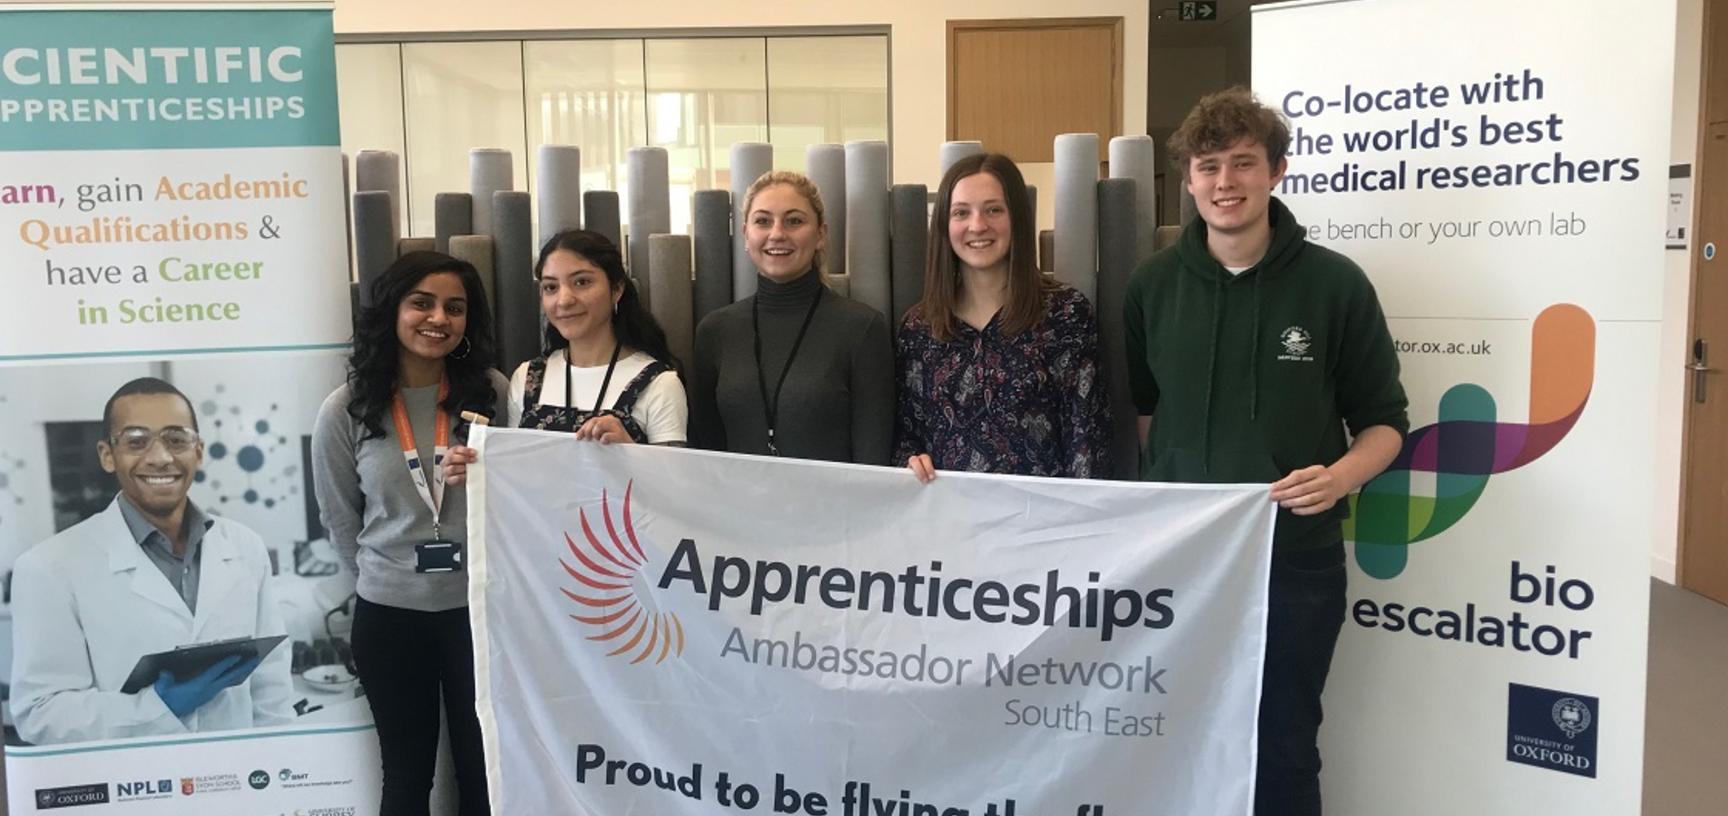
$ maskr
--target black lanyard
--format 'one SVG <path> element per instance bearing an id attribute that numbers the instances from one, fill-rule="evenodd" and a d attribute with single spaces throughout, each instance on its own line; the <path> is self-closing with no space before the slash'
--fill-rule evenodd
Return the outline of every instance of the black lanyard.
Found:
<path id="1" fill-rule="evenodd" d="M 769 454 L 776 456 L 780 455 L 776 440 L 776 429 L 778 413 L 778 401 L 783 389 L 784 383 L 824 293 L 826 287 L 820 284 L 783 366 L 771 400 L 769 394 L 763 370 L 758 297 L 752 299 L 752 312 L 754 336 L 754 349 L 758 383 L 764 407 Z"/>
<path id="2" fill-rule="evenodd" d="M 606 392 L 618 361 L 622 346 L 620 340 L 615 340 L 615 345 L 597 397 L 594 409 L 590 412 L 590 416 L 596 415 L 600 412 Z M 566 396 L 565 403 L 567 407 L 574 408 L 571 386 L 572 378 L 570 356 L 568 345 L 565 350 L 566 354 Z"/>

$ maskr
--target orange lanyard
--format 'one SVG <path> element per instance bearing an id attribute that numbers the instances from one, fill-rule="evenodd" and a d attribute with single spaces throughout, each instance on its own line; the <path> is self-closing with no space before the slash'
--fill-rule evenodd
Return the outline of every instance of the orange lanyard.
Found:
<path id="1" fill-rule="evenodd" d="M 394 424 L 410 476 L 432 514 L 434 538 L 439 538 L 439 518 L 445 480 L 440 466 L 446 454 L 450 432 L 450 416 L 441 407 L 449 392 L 448 378 L 441 380 L 437 398 L 433 460 L 430 477 L 418 451 L 406 407 L 399 389 L 393 396 L 392 413 Z"/>

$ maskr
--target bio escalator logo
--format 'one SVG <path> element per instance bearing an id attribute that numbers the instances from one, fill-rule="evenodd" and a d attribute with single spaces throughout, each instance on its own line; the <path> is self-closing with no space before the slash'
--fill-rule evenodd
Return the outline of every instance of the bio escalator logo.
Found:
<path id="1" fill-rule="evenodd" d="M 685 644 L 684 627 L 676 613 L 656 611 L 649 582 L 640 574 L 650 561 L 635 532 L 631 509 L 633 481 L 627 483 L 622 508 L 622 523 L 629 547 L 618 537 L 607 493 L 602 491 L 601 514 L 611 547 L 607 547 L 594 532 L 584 509 L 579 510 L 579 521 L 586 547 L 580 546 L 566 531 L 564 541 L 576 564 L 560 559 L 564 570 L 577 584 L 576 590 L 561 588 L 563 595 L 583 609 L 581 614 L 570 614 L 571 618 L 598 631 L 586 638 L 612 647 L 607 656 L 629 656 L 632 664 L 652 659 L 657 665 L 670 657 L 681 657 Z"/>
<path id="2" fill-rule="evenodd" d="M 1496 401 L 1485 388 L 1468 382 L 1453 386 L 1441 397 L 1436 423 L 1411 431 L 1393 465 L 1351 497 L 1351 517 L 1344 522 L 1345 537 L 1354 541 L 1357 564 L 1371 577 L 1387 579 L 1400 575 L 1407 566 L 1409 545 L 1438 536 L 1463 518 L 1485 492 L 1492 476 L 1506 473 L 1535 461 L 1561 443 L 1581 416 L 1593 388 L 1595 325 L 1590 313 L 1573 304 L 1554 304 L 1541 312 L 1533 323 L 1528 423 L 1497 422 Z M 1419 495 L 1413 484 L 1414 474 L 1432 474 L 1433 495 Z"/>

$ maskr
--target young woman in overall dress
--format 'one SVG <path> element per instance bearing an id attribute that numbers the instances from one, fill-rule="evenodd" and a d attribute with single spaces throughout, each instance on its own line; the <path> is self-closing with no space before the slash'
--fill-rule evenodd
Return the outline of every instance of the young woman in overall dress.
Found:
<path id="1" fill-rule="evenodd" d="M 571 230 L 555 234 L 544 245 L 535 264 L 535 277 L 546 322 L 545 354 L 521 364 L 510 378 L 508 420 L 510 426 L 575 433 L 576 438 L 600 442 L 682 446 L 686 440 L 687 397 L 663 330 L 643 305 L 633 283 L 625 273 L 620 251 L 606 237 L 587 230 Z M 457 445 L 445 459 L 446 478 L 455 484 L 466 482 L 466 466 L 479 457 L 473 448 Z"/>

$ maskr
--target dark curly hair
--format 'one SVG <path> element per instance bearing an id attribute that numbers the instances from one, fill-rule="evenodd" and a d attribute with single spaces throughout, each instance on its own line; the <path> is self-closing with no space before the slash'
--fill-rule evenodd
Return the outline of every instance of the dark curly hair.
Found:
<path id="1" fill-rule="evenodd" d="M 1265 147 L 1269 164 L 1275 168 L 1285 157 L 1291 140 L 1288 124 L 1277 111 L 1260 103 L 1247 87 L 1238 86 L 1203 97 L 1188 114 L 1166 143 L 1172 167 L 1187 179 L 1191 157 L 1226 149 L 1246 136 Z"/>
<path id="2" fill-rule="evenodd" d="M 653 316 L 643 305 L 634 283 L 625 273 L 620 250 L 605 236 L 589 230 L 566 230 L 555 234 L 548 239 L 540 252 L 534 267 L 534 279 L 538 281 L 550 256 L 560 250 L 576 254 L 604 271 L 610 288 L 622 287 L 622 293 L 611 322 L 615 337 L 625 346 L 645 353 L 679 371 L 679 362 L 672 354 L 664 331 Z M 543 353 L 548 354 L 555 350 L 567 348 L 568 342 L 549 322 L 544 329 Z"/>
<path id="3" fill-rule="evenodd" d="M 418 250 L 401 256 L 372 284 L 370 305 L 362 308 L 356 321 L 347 380 L 352 397 L 347 411 L 366 428 L 365 440 L 384 436 L 383 415 L 388 411 L 399 383 L 401 346 L 396 330 L 400 304 L 426 276 L 438 273 L 453 273 L 460 279 L 467 297 L 467 317 L 464 338 L 468 350 L 444 358 L 450 393 L 439 406 L 454 417 L 466 409 L 490 417 L 496 413 L 497 398 L 490 375 L 495 354 L 491 309 L 480 277 L 472 264 L 442 253 Z"/>

